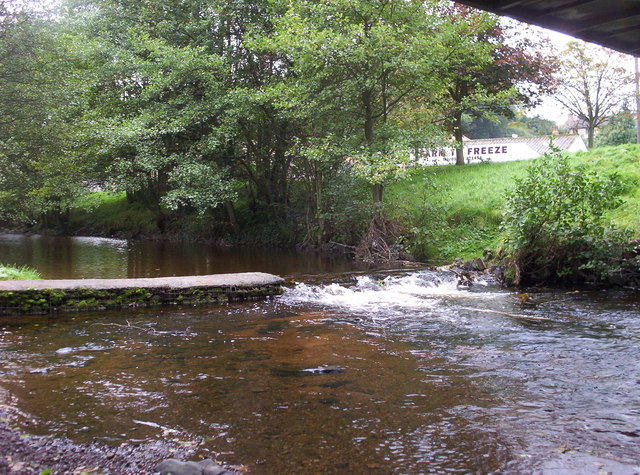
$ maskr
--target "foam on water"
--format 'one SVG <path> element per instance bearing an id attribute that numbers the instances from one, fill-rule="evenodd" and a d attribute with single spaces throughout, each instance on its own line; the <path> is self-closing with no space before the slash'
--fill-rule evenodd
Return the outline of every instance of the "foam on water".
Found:
<path id="1" fill-rule="evenodd" d="M 349 285 L 335 283 L 324 285 L 311 285 L 298 282 L 294 288 L 287 289 L 280 300 L 287 304 L 314 304 L 339 309 L 347 309 L 352 312 L 371 314 L 392 314 L 396 311 L 429 311 L 441 305 L 444 300 L 494 299 L 499 295 L 505 295 L 501 292 L 493 292 L 486 280 L 478 280 L 471 289 L 459 287 L 456 276 L 451 273 L 428 271 L 423 271 L 400 276 L 390 276 L 380 280 L 367 276 L 357 277 L 355 284 Z"/>

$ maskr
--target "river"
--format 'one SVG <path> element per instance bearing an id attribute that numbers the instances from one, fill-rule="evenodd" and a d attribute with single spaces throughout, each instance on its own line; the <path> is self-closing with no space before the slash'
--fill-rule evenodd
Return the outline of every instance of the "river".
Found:
<path id="1" fill-rule="evenodd" d="M 277 273 L 294 282 L 281 297 L 258 303 L 84 313 L 0 320 L 0 384 L 11 392 L 19 409 L 38 418 L 30 432 L 66 436 L 77 442 L 140 443 L 164 437 L 195 441 L 200 454 L 231 464 L 243 464 L 254 473 L 616 473 L 638 473 L 640 456 L 640 295 L 623 291 L 543 291 L 518 294 L 481 280 L 469 289 L 459 289 L 449 273 L 424 270 L 373 274 L 342 260 L 281 252 L 216 250 L 207 246 L 6 235 L 0 239 L 0 261 L 36 265 L 54 254 L 53 263 L 38 267 L 45 277 L 115 277 L 256 270 Z"/>

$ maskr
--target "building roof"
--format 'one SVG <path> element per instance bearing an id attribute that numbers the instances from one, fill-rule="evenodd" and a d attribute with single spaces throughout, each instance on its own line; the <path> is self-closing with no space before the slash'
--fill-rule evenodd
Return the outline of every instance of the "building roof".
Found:
<path id="1" fill-rule="evenodd" d="M 493 145 L 502 143 L 505 144 L 525 144 L 537 153 L 541 155 L 545 153 L 551 152 L 549 136 L 537 136 L 535 137 L 525 137 L 474 139 L 470 139 L 464 143 L 467 144 L 472 144 L 475 146 L 481 146 L 482 144 Z M 559 135 L 554 137 L 554 145 L 561 150 L 566 150 L 570 148 L 576 140 L 582 140 L 582 138 L 576 135 Z"/>
<path id="2" fill-rule="evenodd" d="M 470 6 L 554 30 L 625 53 L 640 56 L 640 0 L 458 0 L 458 2 Z"/>
<path id="3" fill-rule="evenodd" d="M 564 128 L 569 129 L 588 129 L 589 125 L 587 121 L 579 118 L 572 114 L 569 114 L 568 118 L 563 125 Z"/>

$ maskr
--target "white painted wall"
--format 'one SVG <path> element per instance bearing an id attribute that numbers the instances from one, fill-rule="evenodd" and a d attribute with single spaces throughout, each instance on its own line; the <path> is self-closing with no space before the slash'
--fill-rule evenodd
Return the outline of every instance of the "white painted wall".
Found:
<path id="1" fill-rule="evenodd" d="M 497 139 L 494 143 L 490 140 L 470 140 L 465 142 L 464 151 L 465 163 L 477 163 L 487 161 L 496 162 L 502 162 L 533 159 L 539 157 L 541 154 L 533 148 L 530 143 L 527 143 L 526 138 L 519 139 L 515 137 L 513 140 Z M 425 165 L 443 165 L 455 163 L 455 149 L 451 148 L 433 150 L 425 150 L 422 156 L 419 158 L 418 163 Z M 584 141 L 577 135 L 566 150 L 562 150 L 568 152 L 587 151 Z M 549 140 L 545 136 L 544 140 Z"/>

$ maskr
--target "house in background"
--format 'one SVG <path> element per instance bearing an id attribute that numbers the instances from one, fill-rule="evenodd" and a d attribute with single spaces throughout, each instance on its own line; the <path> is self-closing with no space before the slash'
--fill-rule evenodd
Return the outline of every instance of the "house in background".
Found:
<path id="1" fill-rule="evenodd" d="M 509 138 L 471 139 L 463 138 L 465 163 L 475 163 L 488 161 L 495 162 L 502 162 L 533 159 L 551 151 L 549 136 L 541 136 L 539 137 L 513 137 Z M 425 150 L 419 159 L 419 163 L 427 165 L 441 165 L 455 163 L 455 148 L 444 148 L 435 150 Z M 579 135 L 556 135 L 554 139 L 554 146 L 564 152 L 588 151 L 583 138 Z"/>
<path id="2" fill-rule="evenodd" d="M 583 141 L 587 141 L 588 139 L 589 126 L 587 121 L 581 119 L 570 113 L 565 123 L 560 127 L 567 132 L 565 133 L 578 135 L 582 137 Z"/>

